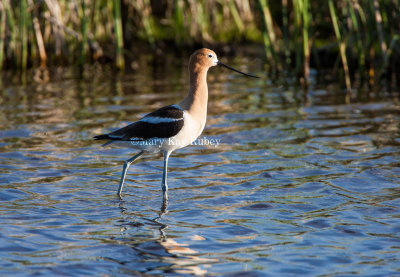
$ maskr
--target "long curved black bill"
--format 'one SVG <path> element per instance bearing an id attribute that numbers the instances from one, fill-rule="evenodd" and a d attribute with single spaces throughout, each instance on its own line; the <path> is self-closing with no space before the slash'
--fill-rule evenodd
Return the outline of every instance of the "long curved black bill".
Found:
<path id="1" fill-rule="evenodd" d="M 257 76 L 253 75 L 242 72 L 223 63 L 219 61 L 218 62 L 217 64 L 220 66 L 222 66 L 227 68 L 238 73 L 242 74 L 246 76 L 256 78 L 260 78 Z"/>

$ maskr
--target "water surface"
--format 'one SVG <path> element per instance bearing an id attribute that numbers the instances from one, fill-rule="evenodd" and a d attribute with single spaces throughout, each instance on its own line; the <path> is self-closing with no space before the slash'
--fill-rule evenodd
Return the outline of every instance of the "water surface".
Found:
<path id="1" fill-rule="evenodd" d="M 397 94 L 380 94 L 345 105 L 343 94 L 332 87 L 313 85 L 305 105 L 300 92 L 291 87 L 271 86 L 268 80 L 248 79 L 220 68 L 211 68 L 209 76 L 210 100 L 207 127 L 201 138 L 220 140 L 220 145 L 193 145 L 172 153 L 169 164 L 169 206 L 162 207 L 161 187 L 162 156 L 144 156 L 129 169 L 122 201 L 116 194 L 123 162 L 134 154 L 126 149 L 102 148 L 92 137 L 98 134 L 116 129 L 159 107 L 177 102 L 186 94 L 188 77 L 184 61 L 179 59 L 164 66 L 139 61 L 140 71 L 119 75 L 94 66 L 86 69 L 82 79 L 65 69 L 51 70 L 49 82 L 27 80 L 25 85 L 3 81 L 0 108 L 0 275 L 5 276 L 124 276 L 149 275 L 300 276 L 400 276 L 400 162 L 399 131 L 400 109 Z M 242 70 L 262 74 L 260 61 L 239 59 L 229 62 Z M 252 67 L 240 67 L 247 63 Z"/>

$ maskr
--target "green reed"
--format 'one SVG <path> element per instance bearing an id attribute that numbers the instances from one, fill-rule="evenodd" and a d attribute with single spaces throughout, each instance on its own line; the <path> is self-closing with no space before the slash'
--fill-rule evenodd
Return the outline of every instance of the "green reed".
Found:
<path id="1" fill-rule="evenodd" d="M 329 9 L 331 14 L 332 22 L 336 38 L 339 46 L 339 50 L 342 63 L 345 75 L 345 81 L 347 92 L 348 101 L 350 96 L 351 91 L 351 87 L 349 71 L 348 66 L 346 51 L 346 42 L 342 36 L 339 25 L 338 20 L 338 18 L 334 7 L 333 0 L 329 0 Z"/>
<path id="2" fill-rule="evenodd" d="M 302 41 L 302 25 L 303 27 L 302 18 L 302 4 L 303 0 L 293 0 L 292 2 L 293 6 L 293 10 L 292 27 L 293 31 L 291 34 L 292 37 L 291 46 L 294 50 L 293 51 L 295 54 L 295 72 L 297 76 L 300 76 L 300 72 L 302 71 L 302 66 L 304 62 L 304 57 L 302 53 L 302 47 L 304 44 Z"/>
<path id="3" fill-rule="evenodd" d="M 88 38 L 88 25 L 86 11 L 86 6 L 85 1 L 82 1 L 81 6 L 77 7 L 78 13 L 80 19 L 81 31 L 81 38 L 79 54 L 79 64 L 82 65 L 85 63 L 86 59 L 87 46 Z"/>
<path id="4" fill-rule="evenodd" d="M 3 64 L 4 54 L 4 45 L 5 35 L 6 19 L 6 15 L 4 3 L 0 2 L 0 71 L 1 69 Z"/>
<path id="5" fill-rule="evenodd" d="M 116 44 L 116 66 L 119 68 L 123 68 L 125 63 L 124 61 L 123 48 L 124 50 L 123 43 L 123 31 L 122 27 L 121 6 L 121 1 L 119 0 L 114 0 L 113 3 L 114 26 L 115 30 Z"/>
<path id="6" fill-rule="evenodd" d="M 288 0 L 282 0 L 282 31 L 283 43 L 285 62 L 284 61 L 286 71 L 290 71 L 291 59 L 289 45 L 289 21 L 288 4 Z"/>
<path id="7" fill-rule="evenodd" d="M 7 43 L 4 41 L 5 46 L 7 44 L 7 48 L 3 46 L 3 51 L 6 52 L 1 54 L 6 58 L 8 53 L 13 57 L 10 60 L 11 63 L 12 61 L 14 66 L 18 66 L 18 64 L 16 60 L 16 56 L 19 56 L 20 52 L 16 49 L 17 36 L 18 32 L 15 20 L 14 19 L 14 12 L 10 5 L 9 1 L 7 0 L 6 0 L 2 2 L 3 7 L 2 8 L 2 13 L 5 13 L 7 18 L 6 23 L 6 27 L 2 29 L 4 30 L 2 31 L 6 33 L 6 29 L 8 28 L 10 33 L 9 37 L 10 37 Z M 5 37 L 5 34 L 1 34 L 2 37 Z M 3 58 L 3 62 L 2 66 L 4 64 L 4 60 Z"/>
<path id="8" fill-rule="evenodd" d="M 271 66 L 276 68 L 279 64 L 279 59 L 276 53 L 277 52 L 275 48 L 275 38 L 276 36 L 273 27 L 272 19 L 270 10 L 269 5 L 267 0 L 259 0 L 260 12 L 263 24 L 262 23 L 263 29 L 263 40 L 265 47 L 266 56 L 269 61 Z"/>
<path id="9" fill-rule="evenodd" d="M 366 56 L 365 49 L 363 46 L 362 30 L 360 29 L 361 25 L 362 24 L 358 24 L 360 19 L 364 25 L 366 21 L 363 12 L 358 9 L 360 8 L 356 5 L 355 1 L 349 1 L 348 3 L 348 7 L 349 13 L 351 20 L 351 26 L 354 31 L 355 35 L 354 34 L 355 46 L 355 50 L 357 57 L 357 65 L 360 78 L 364 78 L 364 73 L 366 70 L 365 58 Z"/>
<path id="10" fill-rule="evenodd" d="M 330 66 L 335 67 L 335 55 L 340 62 L 346 89 L 350 92 L 354 78 L 360 86 L 366 79 L 371 87 L 382 77 L 392 74 L 399 80 L 400 43 L 399 39 L 400 27 L 400 0 L 343 0 L 322 2 L 314 0 L 283 0 L 279 1 L 255 0 L 162 0 L 158 1 L 142 0 L 101 0 L 97 1 L 83 0 L 72 1 L 64 0 L 22 0 L 18 1 L 0 0 L 0 68 L 17 68 L 24 69 L 29 66 L 60 64 L 82 65 L 105 57 L 113 59 L 117 68 L 124 68 L 126 58 L 137 43 L 149 44 L 154 50 L 164 42 L 181 47 L 189 47 L 200 44 L 211 47 L 217 44 L 244 43 L 260 43 L 264 45 L 266 63 L 274 73 L 284 72 L 296 76 L 307 87 L 311 64 L 319 64 L 326 61 L 325 54 L 330 53 Z"/>

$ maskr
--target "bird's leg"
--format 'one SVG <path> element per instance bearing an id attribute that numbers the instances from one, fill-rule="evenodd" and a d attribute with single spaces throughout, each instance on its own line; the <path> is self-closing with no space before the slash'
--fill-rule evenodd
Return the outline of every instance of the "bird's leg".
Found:
<path id="1" fill-rule="evenodd" d="M 163 172 L 162 185 L 161 183 L 163 194 L 163 200 L 164 202 L 168 201 L 168 190 L 167 179 L 167 175 L 168 159 L 171 152 L 164 151 L 164 165 Z"/>
<path id="2" fill-rule="evenodd" d="M 127 171 L 130 165 L 143 154 L 143 151 L 141 151 L 141 152 L 129 159 L 125 161 L 123 168 L 123 169 L 119 186 L 118 190 L 117 195 L 121 197 L 121 194 L 125 179 Z"/>

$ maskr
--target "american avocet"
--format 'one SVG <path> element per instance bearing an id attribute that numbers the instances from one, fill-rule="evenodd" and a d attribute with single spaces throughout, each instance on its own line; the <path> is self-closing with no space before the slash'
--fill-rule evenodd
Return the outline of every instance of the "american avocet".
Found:
<path id="1" fill-rule="evenodd" d="M 210 67 L 218 65 L 222 66 L 234 71 L 250 77 L 259 78 L 256 76 L 247 74 L 226 65 L 219 61 L 214 51 L 205 48 L 195 51 L 191 56 L 189 62 L 190 84 L 189 91 L 187 95 L 182 101 L 177 104 L 164 107 L 148 114 L 138 121 L 108 134 L 99 135 L 94 137 L 97 140 L 110 140 L 104 146 L 113 143 L 117 143 L 123 146 L 132 148 L 141 151 L 131 158 L 125 161 L 117 194 L 121 197 L 121 192 L 123 187 L 127 171 L 130 165 L 144 153 L 155 153 L 162 152 L 164 157 L 164 165 L 162 181 L 162 188 L 164 201 L 168 199 L 167 190 L 167 169 L 168 159 L 172 151 L 186 146 L 193 142 L 202 132 L 205 126 L 207 114 L 208 91 L 207 82 L 207 72 Z"/>

